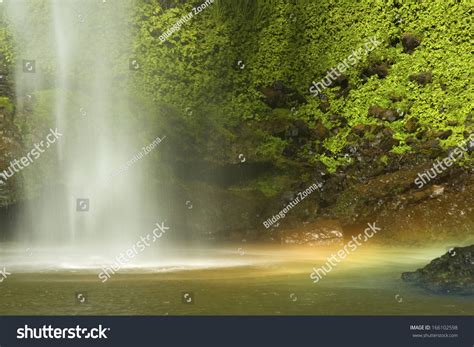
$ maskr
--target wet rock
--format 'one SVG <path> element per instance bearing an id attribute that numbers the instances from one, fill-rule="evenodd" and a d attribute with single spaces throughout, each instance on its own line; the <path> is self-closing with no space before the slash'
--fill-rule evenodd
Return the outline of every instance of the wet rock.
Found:
<path id="1" fill-rule="evenodd" d="M 444 193 L 445 187 L 440 185 L 434 185 L 430 188 L 432 188 L 432 193 L 431 191 L 430 197 L 433 198 L 442 195 Z"/>
<path id="2" fill-rule="evenodd" d="M 367 78 L 376 75 L 380 78 L 385 78 L 389 73 L 389 65 L 387 62 L 377 61 L 375 62 L 374 62 L 369 66 L 363 69 L 361 73 L 361 78 Z"/>
<path id="3" fill-rule="evenodd" d="M 382 140 L 379 146 L 383 151 L 387 152 L 393 148 L 394 147 L 399 145 L 400 144 L 400 140 L 395 139 L 392 137 L 387 137 Z"/>
<path id="4" fill-rule="evenodd" d="M 294 89 L 287 87 L 282 81 L 277 81 L 271 86 L 259 88 L 260 91 L 263 95 L 263 101 L 270 107 L 274 109 L 277 108 L 288 108 L 290 104 L 302 104 L 306 102 L 305 98 Z"/>
<path id="5" fill-rule="evenodd" d="M 416 133 L 416 137 L 418 140 L 422 140 L 422 139 L 426 138 L 427 134 L 427 130 L 425 129 L 423 129 L 421 130 Z"/>
<path id="6" fill-rule="evenodd" d="M 367 130 L 367 128 L 364 124 L 361 124 L 354 126 L 352 129 L 353 132 L 358 135 L 358 136 L 363 137 Z"/>
<path id="7" fill-rule="evenodd" d="M 403 47 L 405 53 L 412 54 L 416 47 L 420 46 L 421 41 L 419 38 L 414 35 L 410 33 L 404 33 L 401 38 L 402 43 Z"/>
<path id="8" fill-rule="evenodd" d="M 401 277 L 404 281 L 438 294 L 474 295 L 474 245 L 464 247 L 457 247 L 450 249 L 447 253 L 440 257 L 433 260 L 426 266 L 413 272 L 404 272 Z"/>
<path id="9" fill-rule="evenodd" d="M 441 185 L 432 185 L 428 187 L 427 187 L 422 190 L 417 189 L 406 194 L 403 198 L 403 200 L 405 200 L 410 203 L 418 203 L 424 200 L 431 198 L 435 198 L 442 195 L 445 191 L 445 187 Z"/>
<path id="10" fill-rule="evenodd" d="M 372 130 L 375 135 L 375 140 L 372 140 L 370 144 L 373 148 L 373 152 L 368 155 L 375 157 L 379 154 L 380 150 L 383 152 L 389 151 L 393 146 L 397 146 L 400 142 L 400 141 L 393 138 L 393 134 L 394 134 L 392 130 L 386 127 L 382 126 L 378 126 L 378 127 Z"/>
<path id="11" fill-rule="evenodd" d="M 417 120 L 416 119 L 412 117 L 407 120 L 405 124 L 405 129 L 406 129 L 408 133 L 414 133 L 419 128 L 419 124 Z"/>
<path id="12" fill-rule="evenodd" d="M 327 128 L 325 127 L 321 121 L 318 121 L 316 124 L 314 129 L 312 129 L 313 137 L 321 141 L 325 139 L 329 136 L 329 132 Z"/>
<path id="13" fill-rule="evenodd" d="M 368 115 L 371 117 L 374 117 L 382 120 L 392 122 L 396 120 L 402 116 L 395 111 L 390 109 L 386 109 L 376 105 L 369 107 Z"/>
<path id="14" fill-rule="evenodd" d="M 430 71 L 428 72 L 424 72 L 417 74 L 416 74 L 409 76 L 409 80 L 417 83 L 421 85 L 425 85 L 431 83 L 432 83 L 432 72 Z"/>
<path id="15" fill-rule="evenodd" d="M 329 110 L 330 106 L 330 103 L 326 101 L 322 102 L 318 106 L 320 110 L 325 113 Z"/>
<path id="16" fill-rule="evenodd" d="M 423 150 L 436 150 L 440 149 L 439 143 L 440 144 L 438 139 L 431 139 L 417 146 L 418 149 Z"/>
<path id="17" fill-rule="evenodd" d="M 395 102 L 399 102 L 403 100 L 403 97 L 394 93 L 392 93 L 389 97 L 390 100 L 395 103 Z"/>
<path id="18" fill-rule="evenodd" d="M 297 152 L 297 150 L 294 146 L 290 145 L 289 145 L 283 149 L 283 155 L 287 158 L 291 158 L 295 156 Z"/>
<path id="19" fill-rule="evenodd" d="M 264 97 L 264 102 L 269 106 L 272 108 L 283 108 L 287 106 L 286 98 L 284 93 L 283 92 L 272 87 L 265 87 L 260 90 Z"/>
<path id="20" fill-rule="evenodd" d="M 307 224 L 302 227 L 294 229 L 285 230 L 280 233 L 279 238 L 281 244 L 292 245 L 298 245 L 317 246 L 343 242 L 343 229 L 338 220 L 318 219 L 317 221 Z"/>
<path id="21" fill-rule="evenodd" d="M 449 138 L 452 134 L 452 130 L 441 130 L 432 133 L 432 137 L 443 139 L 445 139 Z"/>
<path id="22" fill-rule="evenodd" d="M 342 116 L 337 114 L 334 114 L 329 117 L 329 119 L 330 121 L 337 124 L 339 126 L 343 127 L 347 125 L 348 123 L 346 118 Z"/>
<path id="23" fill-rule="evenodd" d="M 285 134 L 288 128 L 292 125 L 292 121 L 290 117 L 290 111 L 285 109 L 276 109 L 272 111 L 271 118 L 267 120 L 263 120 L 258 122 L 255 126 L 257 126 L 264 131 L 269 133 L 276 137 L 285 138 Z"/>
<path id="24" fill-rule="evenodd" d="M 346 97 L 348 96 L 351 89 L 350 87 L 346 87 L 348 88 L 344 88 L 340 90 L 340 91 L 336 93 L 336 97 L 338 98 L 342 97 Z"/>
<path id="25" fill-rule="evenodd" d="M 299 133 L 298 128 L 295 127 L 291 127 L 286 131 L 285 136 L 287 138 L 294 138 L 298 137 Z"/>
<path id="26" fill-rule="evenodd" d="M 395 36 L 391 36 L 390 38 L 389 36 L 389 45 L 392 47 L 396 47 L 399 42 L 400 42 L 400 38 Z"/>
<path id="27" fill-rule="evenodd" d="M 286 191 L 282 193 L 281 197 L 282 201 L 280 201 L 284 204 L 288 204 L 288 203 L 296 198 L 298 192 L 294 191 Z"/>
<path id="28" fill-rule="evenodd" d="M 349 87 L 349 80 L 347 76 L 343 74 L 340 74 L 332 73 L 332 70 L 327 70 L 322 77 L 332 76 L 331 81 L 330 88 L 340 87 L 341 89 L 345 89 Z"/>
<path id="29" fill-rule="evenodd" d="M 299 137 L 308 138 L 310 137 L 310 130 L 308 126 L 304 120 L 299 119 L 294 121 L 294 127 L 297 129 Z"/>
<path id="30" fill-rule="evenodd" d="M 405 143 L 408 145 L 412 145 L 418 142 L 417 141 L 415 138 L 414 138 L 410 136 L 411 137 L 407 137 L 405 140 Z"/>

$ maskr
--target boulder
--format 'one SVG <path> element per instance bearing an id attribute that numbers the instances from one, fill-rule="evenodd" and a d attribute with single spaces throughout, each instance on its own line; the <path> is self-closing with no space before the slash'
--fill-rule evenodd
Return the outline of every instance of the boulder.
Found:
<path id="1" fill-rule="evenodd" d="M 447 253 L 440 257 L 433 260 L 426 266 L 413 272 L 405 272 L 401 274 L 404 281 L 427 290 L 434 293 L 441 294 L 474 295 L 474 244 L 466 247 L 457 247 L 450 249 Z"/>

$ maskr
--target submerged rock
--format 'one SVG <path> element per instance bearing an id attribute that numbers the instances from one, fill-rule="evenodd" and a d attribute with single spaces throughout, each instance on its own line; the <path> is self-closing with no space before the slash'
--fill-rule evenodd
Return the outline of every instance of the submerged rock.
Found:
<path id="1" fill-rule="evenodd" d="M 440 257 L 433 260 L 426 266 L 413 272 L 406 272 L 402 273 L 402 279 L 405 281 L 435 293 L 444 294 L 474 295 L 474 245 L 464 247 L 457 247 L 450 249 L 447 253 Z"/>

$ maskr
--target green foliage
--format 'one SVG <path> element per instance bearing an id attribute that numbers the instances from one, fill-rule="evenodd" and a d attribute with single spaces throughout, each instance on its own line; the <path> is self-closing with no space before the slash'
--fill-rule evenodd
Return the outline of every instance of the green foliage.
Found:
<path id="1" fill-rule="evenodd" d="M 373 105 L 402 110 L 406 116 L 416 118 L 422 127 L 432 131 L 452 129 L 453 135 L 441 142 L 444 149 L 456 145 L 463 139 L 464 123 L 472 107 L 471 96 L 471 5 L 467 0 L 426 1 L 406 0 L 371 1 L 335 0 L 312 1 L 308 0 L 283 1 L 257 0 L 216 0 L 181 26 L 179 30 L 164 40 L 159 37 L 204 1 L 149 0 L 136 2 L 132 18 L 123 18 L 119 25 L 132 27 L 134 38 L 126 37 L 121 41 L 111 34 L 90 42 L 91 46 L 107 44 L 110 49 L 107 56 L 119 76 L 118 85 L 126 85 L 131 77 L 134 87 L 131 100 L 118 99 L 124 110 L 117 119 L 117 129 L 127 116 L 136 117 L 137 124 L 146 124 L 139 135 L 142 139 L 166 131 L 171 142 L 181 149 L 176 154 L 176 160 L 191 160 L 196 157 L 220 165 L 235 164 L 239 153 L 244 153 L 251 162 L 271 162 L 280 169 L 292 167 L 296 161 L 307 169 L 323 163 L 331 173 L 350 162 L 341 152 L 351 141 L 350 130 L 355 125 L 381 124 L 380 120 L 368 116 L 368 108 Z M 311 129 L 319 122 L 332 129 L 331 115 L 341 115 L 349 124 L 322 141 L 312 141 L 296 146 L 296 154 L 292 157 L 284 156 L 285 150 L 292 142 L 276 136 L 261 123 L 282 119 L 289 121 L 303 120 Z M 374 36 L 383 43 L 367 56 L 363 57 L 345 72 L 350 84 L 350 92 L 344 97 L 336 96 L 340 88 L 329 88 L 324 91 L 330 106 L 326 113 L 321 111 L 319 98 L 310 96 L 308 89 L 311 82 L 320 80 L 328 69 L 335 67 Z M 297 106 L 298 113 L 291 113 L 287 110 L 271 110 L 262 100 L 261 88 L 273 85 L 278 80 L 304 97 L 307 102 Z M 52 39 L 46 32 L 50 14 L 42 1 L 32 1 L 32 17 L 40 29 L 17 43 L 24 49 L 27 42 L 35 42 L 30 48 L 47 62 L 49 54 L 40 43 Z M 93 30 L 110 28 L 117 19 L 111 17 L 106 5 L 96 13 L 87 13 L 88 23 L 80 40 L 88 40 Z M 392 130 L 400 145 L 392 149 L 393 154 L 403 154 L 413 149 L 404 141 L 411 135 L 406 132 L 404 118 L 384 125 Z M 6 27 L 4 13 L 0 13 L 0 51 L 11 63 L 13 59 L 10 30 Z M 389 63 L 389 73 L 385 79 L 373 76 L 365 80 L 361 77 L 362 69 L 380 60 Z M 421 37 L 421 45 L 411 54 L 404 53 L 400 38 L 406 31 Z M 409 80 L 409 75 L 431 70 L 434 82 L 423 86 Z M 126 62 L 132 55 L 140 62 L 140 70 L 130 76 Z M 28 126 L 37 127 L 43 118 L 47 121 L 47 111 L 38 109 L 37 123 Z M 82 79 L 91 77 L 85 65 L 77 74 Z M 45 72 L 53 71 L 56 62 L 52 59 L 45 65 Z M 322 146 L 316 155 L 310 154 L 316 146 Z M 265 185 L 259 185 L 261 191 L 270 192 Z M 84 53 L 88 61 L 98 58 Z M 127 1 L 119 1 L 120 6 L 126 7 Z"/>
<path id="2" fill-rule="evenodd" d="M 159 3 L 152 1 L 141 4 L 138 14 L 139 35 L 136 42 L 138 55 L 146 59 L 141 81 L 156 100 L 194 109 L 193 117 L 199 118 L 201 114 L 214 114 L 216 128 L 243 124 L 250 119 L 264 119 L 270 110 L 261 102 L 260 87 L 270 85 L 278 80 L 296 89 L 307 98 L 308 103 L 298 115 L 311 125 L 313 119 L 320 119 L 328 126 L 328 115 L 339 114 L 349 120 L 349 126 L 378 123 L 366 115 L 370 106 L 375 105 L 401 110 L 418 119 L 422 125 L 436 129 L 452 129 L 454 134 L 442 144 L 447 147 L 459 142 L 464 126 L 447 126 L 448 121 L 457 119 L 461 125 L 470 111 L 469 96 L 469 7 L 467 1 L 426 2 L 404 1 L 379 1 L 357 2 L 350 0 L 313 2 L 309 1 L 282 2 L 278 1 L 218 1 L 193 18 L 163 43 L 157 37 L 192 9 L 192 4 L 178 5 L 170 10 L 160 9 Z M 336 89 L 324 90 L 330 101 L 329 113 L 324 114 L 319 109 L 317 100 L 308 94 L 308 87 L 312 81 L 320 79 L 326 70 L 336 66 L 375 35 L 382 44 L 346 71 L 352 89 L 346 98 L 335 98 Z M 320 155 L 319 159 L 332 170 L 347 162 L 337 156 L 347 143 L 347 130 L 324 141 L 324 147 L 336 156 Z M 283 165 L 286 160 L 281 153 L 286 143 L 271 136 L 264 136 L 258 150 L 260 160 L 271 160 Z M 391 63 L 388 77 L 384 79 L 373 76 L 364 83 L 360 77 L 360 69 L 375 61 L 387 61 Z M 400 42 L 391 46 L 405 32 L 413 32 L 422 38 L 422 43 L 412 55 L 404 53 Z M 392 152 L 401 154 L 411 149 L 404 142 L 406 136 L 403 120 L 386 124 L 402 142 Z M 432 85 L 420 86 L 408 80 L 409 75 L 432 70 L 434 78 Z M 246 65 L 242 70 L 235 64 L 240 60 Z M 389 99 L 397 95 L 402 101 L 393 102 Z M 448 84 L 448 90 L 442 91 L 440 83 Z M 439 110 L 444 104 L 444 113 L 440 115 Z"/>
<path id="3" fill-rule="evenodd" d="M 274 197 L 281 193 L 283 189 L 287 189 L 292 183 L 286 175 L 280 175 L 264 175 L 255 180 L 249 182 L 243 187 L 231 187 L 230 190 L 237 193 L 256 191 L 261 192 L 264 196 L 269 198 Z"/>
<path id="4" fill-rule="evenodd" d="M 14 110 L 14 105 L 10 102 L 9 98 L 5 97 L 0 97 L 0 110 L 4 110 L 8 113 L 6 114 L 12 114 Z"/>

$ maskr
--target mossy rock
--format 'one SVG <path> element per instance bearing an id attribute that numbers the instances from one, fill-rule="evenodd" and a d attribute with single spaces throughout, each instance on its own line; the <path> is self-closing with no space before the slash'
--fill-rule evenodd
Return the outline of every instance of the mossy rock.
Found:
<path id="1" fill-rule="evenodd" d="M 404 272 L 401 277 L 404 281 L 438 294 L 474 295 L 474 245 L 464 247 L 457 247 L 450 249 L 447 253 L 440 257 L 433 260 L 426 266 L 413 272 Z"/>

